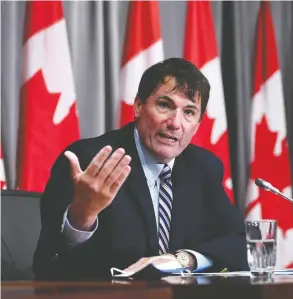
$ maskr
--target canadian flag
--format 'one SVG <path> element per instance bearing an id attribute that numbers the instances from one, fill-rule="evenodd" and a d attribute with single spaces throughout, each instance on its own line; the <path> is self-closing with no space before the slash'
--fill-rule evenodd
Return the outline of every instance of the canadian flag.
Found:
<path id="1" fill-rule="evenodd" d="M 2 146 L 0 143 L 0 189 L 6 189 L 6 180 L 4 164 L 3 154 L 2 150 Z"/>
<path id="2" fill-rule="evenodd" d="M 128 16 L 122 61 L 122 67 L 120 77 L 120 94 L 121 104 L 120 127 L 134 120 L 134 116 L 133 105 L 136 95 L 141 77 L 144 71 L 151 66 L 156 63 L 163 60 L 163 47 L 160 27 L 159 6 L 157 1 L 129 1 L 129 5 Z"/>
<path id="3" fill-rule="evenodd" d="M 192 140 L 192 143 L 205 148 L 209 150 L 219 157 L 223 163 L 224 167 L 224 176 L 223 185 L 231 201 L 234 202 L 231 174 L 230 162 L 229 145 L 224 95 L 222 81 L 220 62 L 218 54 L 211 5 L 209 1 L 187 1 L 187 11 L 185 35 L 184 58 L 195 64 L 209 80 L 211 86 L 210 97 L 206 112 L 202 120 L 198 130 Z"/>
<path id="4" fill-rule="evenodd" d="M 23 45 L 23 71 L 20 104 L 19 138 L 18 147 L 18 188 L 24 190 L 42 192 L 49 177 L 50 170 L 56 158 L 67 145 L 79 138 L 79 129 L 76 108 L 76 97 L 74 87 L 66 29 L 65 19 L 63 14 L 62 1 L 27 1 L 26 5 L 25 26 Z"/>
<path id="5" fill-rule="evenodd" d="M 254 183 L 254 180 L 259 177 L 264 179 L 270 182 L 282 192 L 291 197 L 290 165 L 287 140 L 286 123 L 284 109 L 284 102 L 282 86 L 281 74 L 278 61 L 276 44 L 273 27 L 272 18 L 268 1 L 261 2 L 261 7 L 258 15 L 254 81 L 253 89 L 252 110 L 252 141 L 250 181 L 249 182 L 247 206 L 246 207 L 247 219 L 251 220 L 264 219 L 276 219 L 278 224 L 277 251 L 277 268 L 293 267 L 293 207 L 291 203 L 271 193 L 258 188 Z"/>

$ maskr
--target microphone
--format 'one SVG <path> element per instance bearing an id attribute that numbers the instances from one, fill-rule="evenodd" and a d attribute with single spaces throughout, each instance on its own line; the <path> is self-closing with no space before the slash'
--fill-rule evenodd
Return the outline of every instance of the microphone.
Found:
<path id="1" fill-rule="evenodd" d="M 286 199 L 292 203 L 293 203 L 293 199 L 287 196 L 281 192 L 277 188 L 273 186 L 268 182 L 260 178 L 258 178 L 255 180 L 255 184 L 259 187 L 260 187 L 266 191 L 270 191 L 274 194 L 278 195 L 285 199 Z"/>

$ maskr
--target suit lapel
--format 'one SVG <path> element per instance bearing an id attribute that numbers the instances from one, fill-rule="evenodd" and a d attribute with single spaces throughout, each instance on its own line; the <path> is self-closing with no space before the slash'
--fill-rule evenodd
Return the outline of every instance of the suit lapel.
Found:
<path id="1" fill-rule="evenodd" d="M 199 212 L 200 203 L 202 199 L 200 177 L 199 170 L 197 169 L 190 168 L 190 163 L 183 154 L 176 158 L 172 173 L 173 197 L 173 201 L 171 219 L 171 231 L 169 243 L 169 248 L 171 252 L 182 248 L 186 242 L 185 241 L 189 236 L 186 234 L 190 233 L 189 220 L 189 216 L 196 220 L 200 218 Z"/>
<path id="2" fill-rule="evenodd" d="M 131 132 L 127 132 L 126 137 L 123 141 L 124 147 L 127 153 L 132 157 L 131 166 L 131 172 L 126 182 L 125 183 L 126 187 L 129 191 L 131 199 L 137 204 L 141 214 L 145 223 L 146 230 L 148 239 L 148 243 L 150 247 L 149 251 L 151 255 L 157 255 L 159 250 L 158 243 L 158 239 L 156 221 L 152 200 L 144 173 L 138 154 L 134 140 L 134 133 L 132 128 Z"/>

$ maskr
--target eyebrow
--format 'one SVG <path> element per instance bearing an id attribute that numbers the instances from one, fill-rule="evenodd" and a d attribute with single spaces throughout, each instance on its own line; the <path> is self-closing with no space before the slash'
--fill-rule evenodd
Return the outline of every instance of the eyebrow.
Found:
<path id="1" fill-rule="evenodd" d="M 170 102 L 174 102 L 172 98 L 168 96 L 165 95 L 163 96 L 158 97 L 158 99 L 164 99 Z M 197 106 L 195 104 L 193 105 L 191 104 L 184 107 L 185 108 L 194 109 L 199 110 Z"/>

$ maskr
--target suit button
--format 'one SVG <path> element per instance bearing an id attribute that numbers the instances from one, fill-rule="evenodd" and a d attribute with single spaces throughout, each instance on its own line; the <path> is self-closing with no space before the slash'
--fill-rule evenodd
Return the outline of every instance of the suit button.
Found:
<path id="1" fill-rule="evenodd" d="M 57 253 L 56 253 L 51 257 L 50 261 L 52 262 L 56 262 L 59 258 L 59 254 Z"/>

